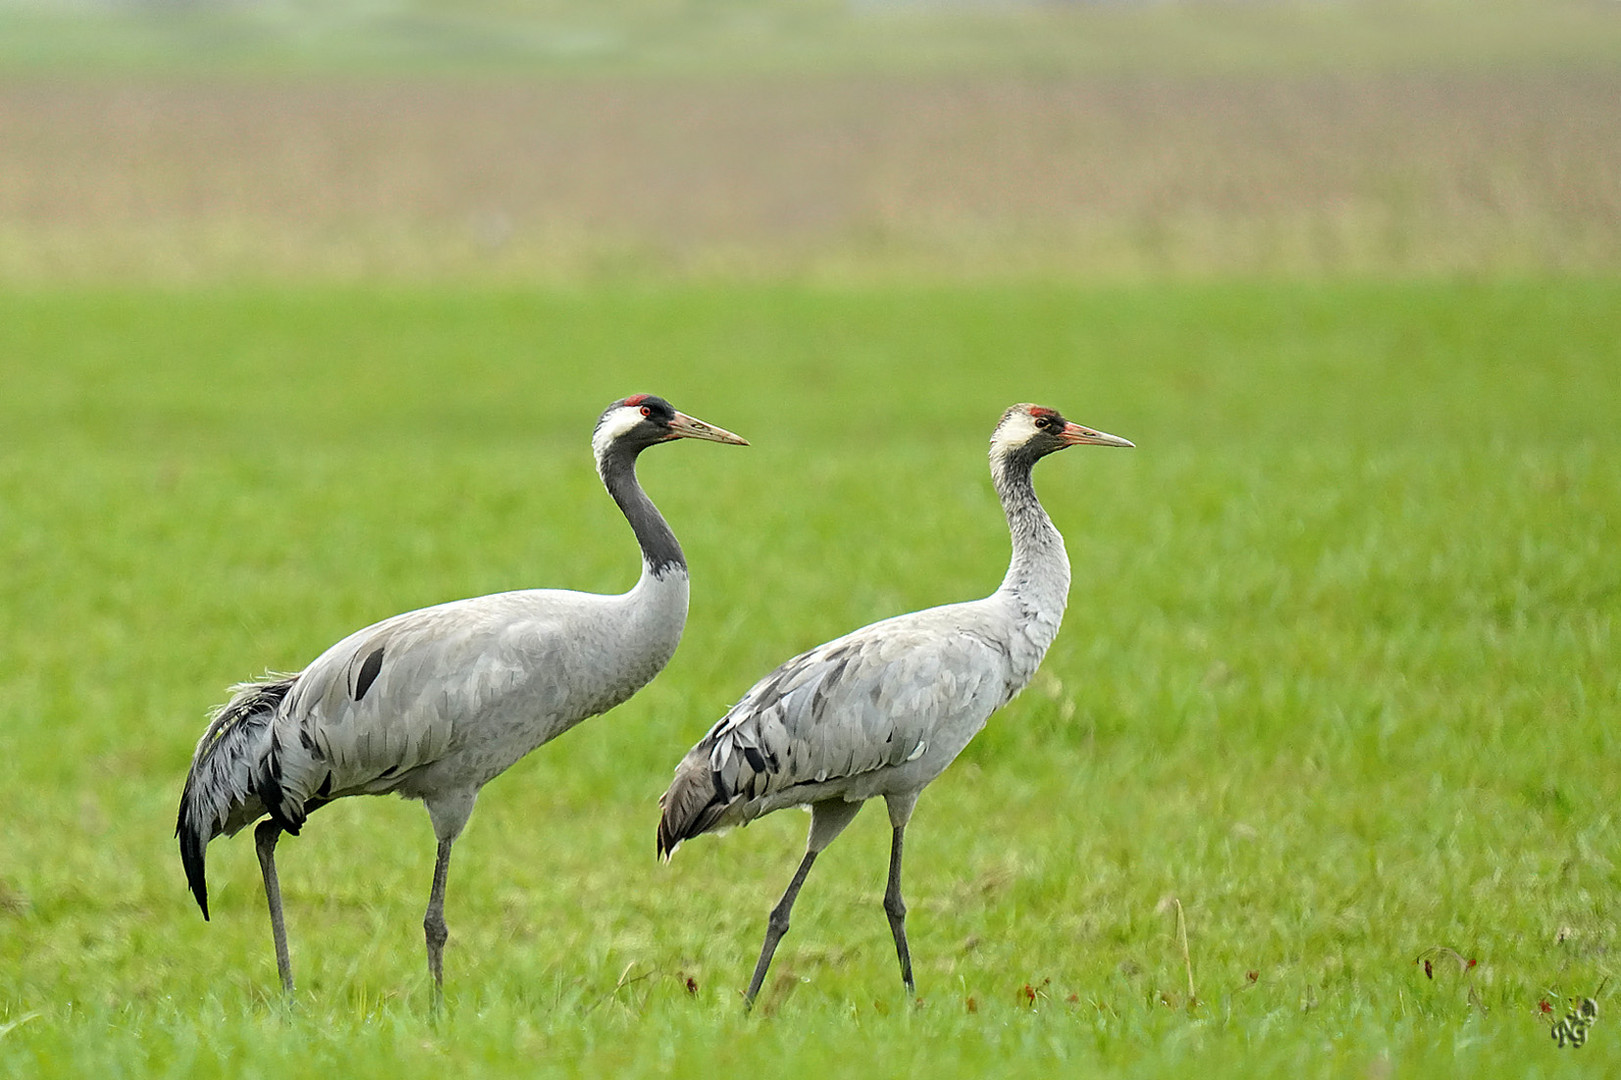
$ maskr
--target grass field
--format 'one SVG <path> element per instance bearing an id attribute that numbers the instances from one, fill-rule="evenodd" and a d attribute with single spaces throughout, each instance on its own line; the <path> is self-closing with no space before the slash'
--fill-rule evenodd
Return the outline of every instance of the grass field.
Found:
<path id="1" fill-rule="evenodd" d="M 45 290 L 0 301 L 0 1058 L 5 1075 L 435 1075 L 514 1071 L 587 1075 L 1108 1073 L 1549 1076 L 1621 1063 L 1621 1016 L 1616 1016 L 1618 613 L 1621 609 L 1621 285 L 1609 279 L 1522 282 L 900 287 L 701 286 L 561 290 Z M 281 848 L 299 1001 L 282 1011 L 250 840 L 213 845 L 214 922 L 204 925 L 186 893 L 170 835 L 179 784 L 206 709 L 233 679 L 302 663 L 352 627 L 419 604 L 531 583 L 613 591 L 634 578 L 634 546 L 588 465 L 587 428 L 608 399 L 645 388 L 754 440 L 748 450 L 684 444 L 648 455 L 642 476 L 686 545 L 695 581 L 687 639 L 665 674 L 631 702 L 544 748 L 488 788 L 461 844 L 449 895 L 448 1014 L 431 1023 L 419 925 L 433 854 L 425 814 L 399 800 L 348 800 Z M 984 469 L 984 441 L 1002 405 L 1027 398 L 1138 441 L 1136 452 L 1073 451 L 1045 463 L 1036 478 L 1077 570 L 1069 618 L 1041 674 L 925 796 L 910 834 L 908 895 L 922 1006 L 903 1000 L 882 913 L 884 817 L 870 809 L 816 866 L 755 1017 L 738 1003 L 768 910 L 799 854 L 804 818 L 784 813 L 654 864 L 655 801 L 679 755 L 756 676 L 800 648 L 884 614 L 989 592 L 1005 567 L 1006 536 Z M 1596 991 L 1609 978 L 1599 1022 L 1582 1051 L 1554 1048 L 1539 1003 Z M 1175 901 L 1185 911 L 1194 999 L 1176 932 Z"/>

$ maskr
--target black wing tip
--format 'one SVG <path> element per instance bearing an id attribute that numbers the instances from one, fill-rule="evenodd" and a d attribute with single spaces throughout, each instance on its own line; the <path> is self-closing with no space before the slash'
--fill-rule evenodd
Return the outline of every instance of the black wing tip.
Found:
<path id="1" fill-rule="evenodd" d="M 209 921 L 208 891 L 206 882 L 205 841 L 199 841 L 197 833 L 185 827 L 186 823 L 183 816 L 176 831 L 180 841 L 180 852 L 188 887 L 196 900 L 205 921 Z"/>
<path id="2" fill-rule="evenodd" d="M 289 814 L 284 789 L 280 781 L 280 768 L 276 744 L 273 739 L 270 753 L 266 766 L 260 769 L 253 789 L 271 820 L 286 833 L 297 837 L 307 816 L 303 807 L 292 806 L 293 813 Z"/>
<path id="3" fill-rule="evenodd" d="M 681 838 L 674 837 L 668 827 L 666 820 L 661 819 L 657 832 L 657 858 L 662 863 L 668 863 L 681 842 Z"/>

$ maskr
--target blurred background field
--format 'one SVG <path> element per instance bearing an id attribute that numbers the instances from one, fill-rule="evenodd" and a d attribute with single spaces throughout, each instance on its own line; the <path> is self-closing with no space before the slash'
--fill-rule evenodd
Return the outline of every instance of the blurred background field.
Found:
<path id="1" fill-rule="evenodd" d="M 820 280 L 1053 276 L 1133 280 L 1230 275 L 1454 274 L 1612 271 L 1621 261 L 1621 24 L 1611 3 L 775 4 L 552 5 L 539 15 L 506 5 L 344 4 L 52 5 L 12 1 L 0 7 L 0 280 L 18 285 L 133 278 L 190 284 L 229 279 L 567 282 L 632 276 Z"/>
<path id="2" fill-rule="evenodd" d="M 1621 605 L 1621 6 L 1609 3 L 723 4 L 0 4 L 0 1073 L 15 1075 L 817 1074 L 1571 1075 L 1616 1069 L 1618 615 Z M 174 799 L 206 710 L 236 678 L 299 665 L 355 626 L 419 604 L 528 584 L 617 591 L 634 579 L 633 541 L 589 467 L 588 427 L 608 400 L 644 389 L 753 440 L 747 451 L 686 444 L 650 453 L 642 474 L 693 563 L 693 618 L 672 666 L 639 697 L 536 753 L 488 788 L 460 845 L 448 902 L 447 1017 L 430 1023 L 419 924 L 433 855 L 424 813 L 396 800 L 347 800 L 281 849 L 299 1002 L 282 1011 L 250 840 L 210 848 L 215 919 L 204 925 L 185 892 L 171 836 Z M 1015 400 L 1037 400 L 1138 442 L 1138 451 L 1071 450 L 1036 476 L 1076 567 L 1070 616 L 1039 678 L 923 797 L 908 844 L 910 924 L 923 1006 L 902 1000 L 881 909 L 884 816 L 869 809 L 817 865 L 756 1016 L 737 1005 L 767 914 L 799 854 L 804 819 L 783 813 L 653 865 L 654 805 L 676 759 L 755 677 L 799 649 L 886 614 L 989 592 L 1005 568 L 1006 538 L 983 461 L 990 425 Z M 1545 1010 L 1598 991 L 1602 1017 L 1581 1052 L 1554 1047 Z M 1174 927 L 1186 911 L 1194 995 Z"/>

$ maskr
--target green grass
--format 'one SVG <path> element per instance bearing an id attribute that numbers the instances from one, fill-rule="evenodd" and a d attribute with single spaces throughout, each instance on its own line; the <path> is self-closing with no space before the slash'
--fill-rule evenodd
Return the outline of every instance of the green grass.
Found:
<path id="1" fill-rule="evenodd" d="M 482 1071 L 588 1075 L 1137 1074 L 1554 1075 L 1621 1064 L 1616 998 L 1618 619 L 1621 597 L 1621 284 L 1611 279 L 1472 283 L 818 290 L 783 287 L 522 293 L 72 292 L 0 297 L 0 1074 L 462 1076 Z M 683 444 L 648 454 L 642 477 L 685 543 L 695 580 L 688 636 L 666 673 L 633 701 L 544 748 L 488 787 L 459 848 L 449 890 L 448 1014 L 430 1023 L 420 929 L 433 852 L 422 809 L 393 799 L 347 800 L 281 849 L 299 1001 L 282 1011 L 250 839 L 210 847 L 215 920 L 204 925 L 186 893 L 171 837 L 173 804 L 205 711 L 236 678 L 301 664 L 356 625 L 427 602 L 528 584 L 618 590 L 635 576 L 632 540 L 590 471 L 585 434 L 602 404 L 641 389 L 754 440 L 749 450 Z M 738 1002 L 771 903 L 798 859 L 805 818 L 785 813 L 653 863 L 654 802 L 679 756 L 753 679 L 797 650 L 884 614 L 989 592 L 1005 567 L 1006 537 L 985 473 L 984 441 L 1002 406 L 1032 399 L 1139 442 L 1136 452 L 1072 451 L 1042 465 L 1037 486 L 1067 539 L 1076 577 L 1067 624 L 1037 680 L 924 796 L 910 834 L 907 894 L 922 1008 L 903 1001 L 880 903 L 887 833 L 872 809 L 817 864 L 755 1017 Z M 1587 1048 L 1556 1050 L 1537 1006 L 1610 980 Z M 1197 1000 L 1190 1003 L 1172 899 L 1184 907 Z M 1478 962 L 1423 972 L 1414 959 L 1439 946 Z"/>

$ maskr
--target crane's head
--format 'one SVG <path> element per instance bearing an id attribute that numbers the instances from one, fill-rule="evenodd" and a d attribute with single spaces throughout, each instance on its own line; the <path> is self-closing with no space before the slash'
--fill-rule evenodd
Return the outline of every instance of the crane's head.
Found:
<path id="1" fill-rule="evenodd" d="M 636 394 L 615 402 L 607 408 L 598 420 L 593 436 L 593 448 L 599 461 L 611 447 L 624 447 L 637 451 L 658 443 L 687 438 L 738 445 L 749 445 L 742 437 L 677 411 L 667 401 L 654 395 Z"/>
<path id="2" fill-rule="evenodd" d="M 1012 406 L 1004 413 L 991 438 L 991 453 L 993 457 L 1021 456 L 1033 460 L 1071 446 L 1090 445 L 1133 447 L 1133 442 L 1068 421 L 1056 410 L 1027 403 Z"/>

